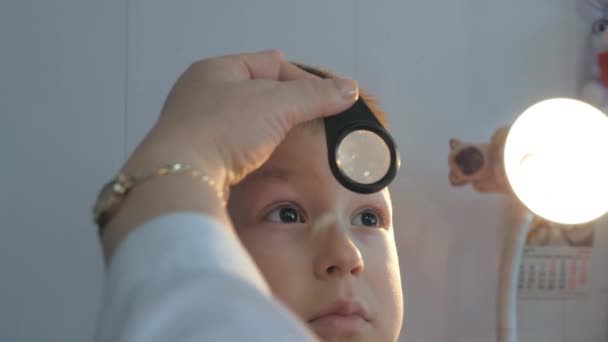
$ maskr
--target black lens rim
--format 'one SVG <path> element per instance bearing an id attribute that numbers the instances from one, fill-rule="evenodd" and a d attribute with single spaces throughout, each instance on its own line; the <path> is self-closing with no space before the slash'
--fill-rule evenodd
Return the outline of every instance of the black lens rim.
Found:
<path id="1" fill-rule="evenodd" d="M 397 174 L 400 165 L 396 148 L 393 140 L 386 130 L 363 123 L 356 123 L 344 129 L 338 135 L 338 140 L 329 154 L 329 162 L 330 168 L 334 176 L 339 182 L 343 186 L 352 191 L 363 194 L 369 194 L 377 192 L 383 189 L 393 181 Z M 337 151 L 343 139 L 351 133 L 360 130 L 365 130 L 376 134 L 385 142 L 390 154 L 390 164 L 386 174 L 379 180 L 373 183 L 360 183 L 353 180 L 341 170 L 337 164 L 337 158 L 336 160 Z"/>
<path id="2" fill-rule="evenodd" d="M 395 143 L 392 137 L 377 119 L 362 99 L 360 97 L 351 108 L 339 114 L 324 118 L 327 144 L 328 160 L 330 168 L 334 176 L 342 186 L 354 192 L 364 194 L 369 194 L 377 192 L 383 189 L 393 181 L 399 171 L 400 165 L 400 157 Z M 387 172 L 381 179 L 374 183 L 360 183 L 351 179 L 338 168 L 336 157 L 338 148 L 345 137 L 349 134 L 359 130 L 365 130 L 374 133 L 384 141 L 389 150 L 391 160 Z"/>

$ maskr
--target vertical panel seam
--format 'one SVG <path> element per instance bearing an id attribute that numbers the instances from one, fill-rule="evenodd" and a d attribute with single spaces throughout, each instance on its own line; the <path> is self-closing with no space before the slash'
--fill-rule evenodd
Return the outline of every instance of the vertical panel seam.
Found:
<path id="1" fill-rule="evenodd" d="M 124 77 L 124 122 L 123 120 L 124 125 L 123 130 L 124 128 L 123 151 L 123 160 L 127 160 L 128 146 L 129 116 L 129 56 L 130 28 L 130 0 L 126 0 L 125 3 L 125 47 L 125 57 L 124 63 L 125 67 L 124 72 L 125 72 Z"/>

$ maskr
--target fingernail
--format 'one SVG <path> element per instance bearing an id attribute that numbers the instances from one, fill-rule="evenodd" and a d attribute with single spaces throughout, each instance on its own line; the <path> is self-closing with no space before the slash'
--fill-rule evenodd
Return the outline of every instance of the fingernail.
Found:
<path id="1" fill-rule="evenodd" d="M 353 100 L 358 98 L 358 85 L 356 81 L 348 79 L 336 79 L 334 81 L 337 88 L 338 88 L 343 99 L 348 100 Z"/>

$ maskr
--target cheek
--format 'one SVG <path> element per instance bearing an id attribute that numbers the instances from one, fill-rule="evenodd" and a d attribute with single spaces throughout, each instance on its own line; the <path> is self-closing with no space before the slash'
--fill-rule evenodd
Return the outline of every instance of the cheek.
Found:
<path id="1" fill-rule="evenodd" d="M 404 311 L 403 294 L 399 263 L 393 233 L 391 231 L 381 237 L 370 239 L 364 243 L 366 250 L 364 255 L 365 269 L 373 296 L 378 305 L 380 322 L 382 326 L 381 331 L 391 335 L 395 340 L 400 331 L 403 319 Z"/>
<path id="2" fill-rule="evenodd" d="M 306 298 L 306 291 L 311 287 L 312 277 L 312 257 L 308 255 L 306 250 L 302 245 L 298 232 L 292 232 L 277 230 L 265 227 L 260 227 L 253 229 L 241 230 L 237 229 L 237 233 L 246 248 L 249 252 L 271 288 L 275 296 L 297 313 L 301 313 L 300 304 L 301 298 Z"/>

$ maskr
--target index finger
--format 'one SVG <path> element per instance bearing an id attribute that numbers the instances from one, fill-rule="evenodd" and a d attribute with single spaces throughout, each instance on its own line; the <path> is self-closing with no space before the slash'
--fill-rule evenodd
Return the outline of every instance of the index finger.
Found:
<path id="1" fill-rule="evenodd" d="M 246 79 L 261 79 L 283 81 L 287 81 L 305 79 L 318 79 L 318 76 L 311 74 L 292 63 L 287 61 L 281 51 L 277 50 L 269 50 L 256 53 L 246 54 L 242 54 L 234 56 L 228 56 L 236 59 L 240 65 L 241 76 Z"/>
<path id="2" fill-rule="evenodd" d="M 304 70 L 298 66 L 290 62 L 284 62 L 281 64 L 281 68 L 279 76 L 279 81 L 287 81 L 305 79 L 320 79 L 320 77 L 316 75 L 310 73 Z"/>

